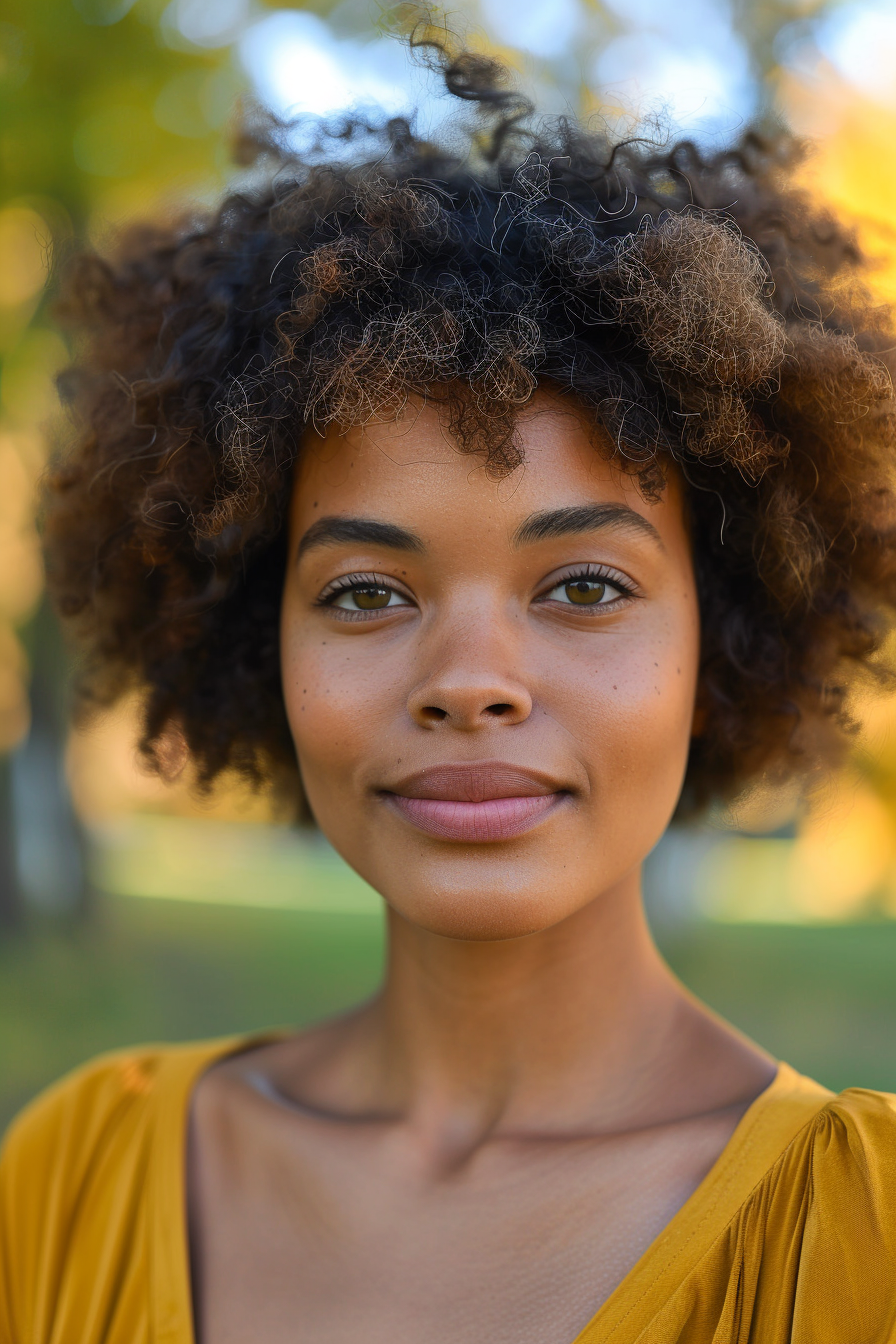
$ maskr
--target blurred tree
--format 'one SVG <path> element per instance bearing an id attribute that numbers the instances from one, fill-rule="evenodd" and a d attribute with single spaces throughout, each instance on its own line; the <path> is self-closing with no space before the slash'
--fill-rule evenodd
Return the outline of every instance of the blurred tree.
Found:
<path id="1" fill-rule="evenodd" d="M 54 908 L 83 908 L 87 895 L 84 840 L 64 784 L 65 715 L 64 710 L 65 658 L 51 618 L 42 603 L 39 552 L 33 520 L 36 484 L 46 458 L 46 444 L 65 430 L 58 419 L 52 381 L 68 354 L 51 325 L 53 275 L 74 239 L 98 241 L 129 217 L 183 205 L 221 189 L 226 160 L 221 133 L 241 84 L 227 47 L 206 50 L 180 37 L 156 0 L 8 0 L 0 24 L 0 754 L 0 858 L 0 926 L 8 929 L 20 922 L 26 899 Z"/>
<path id="2" fill-rule="evenodd" d="M 774 97 L 774 76 L 778 73 L 782 54 L 782 35 L 793 29 L 809 30 L 813 20 L 832 7 L 831 0 L 732 0 L 732 16 L 735 29 L 740 33 L 749 50 L 757 77 L 765 83 L 769 98 Z"/>

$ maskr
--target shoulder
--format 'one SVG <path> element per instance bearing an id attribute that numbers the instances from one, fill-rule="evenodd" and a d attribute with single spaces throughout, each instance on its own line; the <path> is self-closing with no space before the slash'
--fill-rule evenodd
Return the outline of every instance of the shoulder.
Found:
<path id="1" fill-rule="evenodd" d="M 228 1055 L 236 1054 L 255 1043 L 252 1038 L 230 1038 L 182 1045 L 149 1045 L 103 1054 L 81 1066 L 44 1091 L 15 1117 L 0 1147 L 0 1190 L 4 1191 L 25 1171 L 31 1172 L 28 1183 L 33 1191 L 33 1165 L 43 1180 L 49 1171 L 64 1172 L 66 1182 L 75 1186 L 94 1168 L 98 1151 L 108 1152 L 121 1136 L 131 1142 L 145 1126 L 160 1100 L 186 1100 L 192 1084 L 203 1070 Z"/>
<path id="2" fill-rule="evenodd" d="M 814 1283 L 810 1298 L 817 1303 L 828 1301 L 828 1292 L 843 1293 L 845 1283 L 864 1284 L 869 1290 L 876 1275 L 884 1275 L 880 1293 L 896 1307 L 896 1095 L 854 1087 L 836 1095 L 782 1064 L 777 1080 L 758 1109 L 756 1126 L 764 1132 L 748 1149 L 743 1142 L 737 1155 L 744 1181 L 752 1182 L 754 1169 L 762 1168 L 761 1178 L 751 1186 L 732 1224 L 745 1258 L 775 1296 L 794 1273 Z M 866 1305 L 875 1295 L 869 1291 L 864 1298 Z"/>
<path id="3" fill-rule="evenodd" d="M 850 1088 L 831 1099 L 818 1113 L 812 1134 L 813 1164 L 816 1176 L 833 1177 L 835 1172 L 848 1169 L 869 1183 L 869 1187 L 890 1195 L 896 1182 L 896 1094 L 857 1088 Z M 893 1207 L 896 1217 L 896 1202 Z"/>
<path id="4" fill-rule="evenodd" d="M 855 1211 L 861 1205 L 866 1213 L 875 1209 L 875 1219 L 887 1224 L 889 1239 L 896 1241 L 896 1094 L 852 1088 L 833 1098 L 817 1115 L 811 1135 L 812 1195 L 815 1206 L 834 1208 L 845 1204 Z"/>
<path id="5" fill-rule="evenodd" d="M 176 1054 L 178 1047 L 145 1047 L 103 1055 L 85 1064 L 43 1092 L 20 1113 L 10 1127 L 0 1151 L 0 1209 L 6 1209 L 10 1197 L 21 1184 L 28 1187 L 32 1200 L 37 1185 L 61 1182 L 75 1192 L 95 1169 L 99 1153 L 107 1155 L 121 1136 L 131 1140 L 147 1115 L 162 1067 Z"/>
<path id="6" fill-rule="evenodd" d="M 867 1340 L 890 1339 L 896 1326 L 896 1095 L 854 1088 L 829 1099 L 784 1155 L 776 1189 L 769 1202 L 763 1255 L 765 1275 L 779 1284 L 789 1282 L 788 1263 L 799 1266 L 794 1292 L 794 1338 L 829 1339 L 831 1321 L 843 1322 L 843 1338 Z"/>
<path id="7" fill-rule="evenodd" d="M 162 1148 L 160 1136 L 175 1144 L 182 1129 L 192 1083 L 206 1065 L 239 1046 L 232 1041 L 186 1046 L 149 1046 L 100 1056 L 53 1085 L 22 1111 L 10 1127 L 0 1152 L 0 1344 L 10 1340 L 42 1338 L 35 1321 L 53 1317 L 52 1301 L 64 1298 L 73 1281 L 86 1280 L 99 1263 L 139 1262 L 146 1231 L 146 1203 L 153 1167 Z"/>
<path id="8" fill-rule="evenodd" d="M 769 1174 L 773 1186 L 792 1192 L 798 1189 L 808 1214 L 840 1217 L 840 1208 L 847 1217 L 861 1207 L 863 1219 L 879 1207 L 881 1218 L 890 1223 L 896 1239 L 896 1094 L 851 1087 L 838 1095 L 830 1094 L 796 1133 Z"/>
<path id="9" fill-rule="evenodd" d="M 73 1072 L 49 1088 L 25 1108 L 12 1123 L 0 1151 L 0 1217 L 5 1222 L 11 1211 L 21 1212 L 19 1194 L 28 1191 L 27 1203 L 33 1208 L 37 1192 L 51 1185 L 73 1196 L 94 1171 L 99 1153 L 107 1155 L 123 1132 L 130 1138 L 144 1116 L 162 1063 L 168 1050 L 149 1047 L 101 1056 Z"/>

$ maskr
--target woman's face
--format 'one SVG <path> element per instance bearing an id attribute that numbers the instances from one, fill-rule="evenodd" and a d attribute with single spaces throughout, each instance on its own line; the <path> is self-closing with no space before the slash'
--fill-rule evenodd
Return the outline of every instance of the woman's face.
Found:
<path id="1" fill-rule="evenodd" d="M 320 827 L 337 850 L 405 919 L 440 934 L 461 939 L 506 939 L 551 927 L 631 876 L 665 829 L 679 796 L 689 749 L 699 654 L 698 608 L 680 490 L 673 475 L 660 503 L 645 503 L 635 484 L 598 453 L 582 411 L 540 390 L 518 420 L 526 464 L 506 480 L 489 480 L 479 459 L 458 452 L 434 407 L 415 403 L 396 421 L 308 438 L 295 482 L 282 619 L 282 659 L 285 700 L 307 796 Z"/>

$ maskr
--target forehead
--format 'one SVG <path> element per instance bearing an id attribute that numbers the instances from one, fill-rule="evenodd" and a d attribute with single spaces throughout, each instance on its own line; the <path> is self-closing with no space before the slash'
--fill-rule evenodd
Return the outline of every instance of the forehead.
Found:
<path id="1" fill-rule="evenodd" d="M 346 428 L 331 425 L 324 436 L 310 432 L 304 440 L 293 491 L 291 522 L 294 535 L 300 535 L 320 517 L 334 515 L 368 516 L 413 527 L 422 536 L 473 540 L 492 533 L 512 535 L 522 521 L 539 511 L 589 503 L 623 504 L 651 521 L 665 538 L 673 539 L 684 532 L 681 485 L 674 471 L 669 472 L 667 487 L 658 501 L 645 501 L 633 476 L 623 471 L 601 431 L 584 408 L 539 389 L 518 415 L 517 432 L 524 464 L 502 479 L 490 478 L 480 457 L 460 452 L 450 432 L 443 407 L 413 398 L 396 419 Z"/>

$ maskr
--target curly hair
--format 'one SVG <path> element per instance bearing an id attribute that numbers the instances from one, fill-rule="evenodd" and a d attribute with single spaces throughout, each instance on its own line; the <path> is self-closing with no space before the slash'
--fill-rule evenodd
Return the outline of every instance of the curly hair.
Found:
<path id="1" fill-rule="evenodd" d="M 307 428 L 394 416 L 411 394 L 439 402 L 461 451 L 479 456 L 495 478 L 519 468 L 516 415 L 542 381 L 591 410 L 597 450 L 612 453 L 649 498 L 660 495 L 670 462 L 685 480 L 703 625 L 699 700 L 704 728 L 693 743 L 684 796 L 692 806 L 732 796 L 762 773 L 798 773 L 838 751 L 852 726 L 848 693 L 858 677 L 877 668 L 896 600 L 892 467 L 893 401 L 886 356 L 893 333 L 861 285 L 863 260 L 850 233 L 791 186 L 799 147 L 784 134 L 746 133 L 728 150 L 705 153 L 691 142 L 618 141 L 569 121 L 538 122 L 495 61 L 425 41 L 451 92 L 477 112 L 450 144 L 419 139 L 406 119 L 348 120 L 321 130 L 315 153 L 298 154 L 288 127 L 259 115 L 249 131 L 257 183 L 206 215 L 126 234 L 112 259 L 83 254 L 71 265 L 59 307 L 83 337 L 79 362 L 62 380 L 79 430 L 48 476 L 45 528 L 49 581 L 60 614 L 81 639 L 81 707 L 104 705 L 137 686 L 144 695 L 143 753 L 161 769 L 160 745 L 172 724 L 183 734 L 201 787 L 229 768 L 257 782 L 275 780 L 302 803 L 280 684 L 277 620 L 285 559 L 284 522 L 294 464 Z"/>

